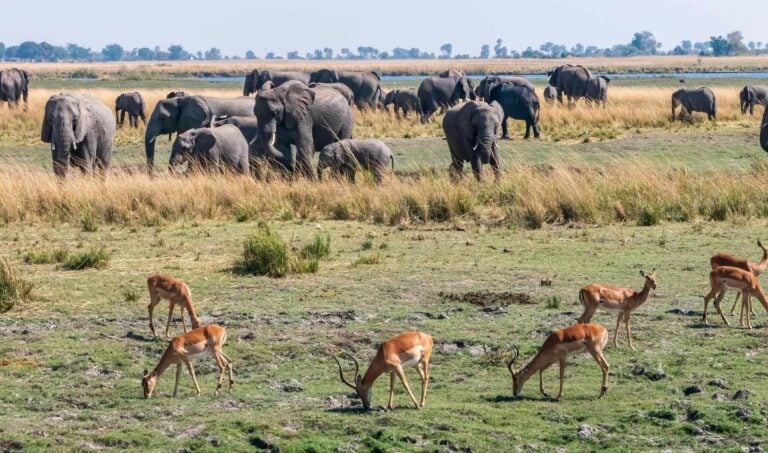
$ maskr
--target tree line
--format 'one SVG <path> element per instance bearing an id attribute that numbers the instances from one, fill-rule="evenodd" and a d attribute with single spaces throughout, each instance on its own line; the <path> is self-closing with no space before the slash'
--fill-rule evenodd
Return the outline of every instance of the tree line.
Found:
<path id="1" fill-rule="evenodd" d="M 477 55 L 454 54 L 452 43 L 442 44 L 438 53 L 425 51 L 418 48 L 407 48 L 397 47 L 389 51 L 361 45 L 355 49 L 342 48 L 338 54 L 328 47 L 303 54 L 297 51 L 289 51 L 283 56 L 270 51 L 264 55 L 264 59 L 315 60 L 345 59 L 350 60 L 425 59 L 492 59 L 544 58 L 551 59 L 577 57 L 620 57 L 650 55 L 684 55 L 717 56 L 768 54 L 768 43 L 751 41 L 745 44 L 742 32 L 735 31 L 726 35 L 712 36 L 708 41 L 694 42 L 686 39 L 668 51 L 662 51 L 662 43 L 658 42 L 651 31 L 635 32 L 629 43 L 616 45 L 606 48 L 578 43 L 570 48 L 566 45 L 547 42 L 535 49 L 530 46 L 521 51 L 508 49 L 500 37 L 494 45 L 484 44 Z M 260 59 L 251 49 L 243 55 L 224 55 L 220 49 L 213 47 L 206 51 L 188 52 L 183 46 L 174 44 L 165 49 L 158 46 L 152 49 L 145 47 L 128 50 L 117 44 L 110 44 L 98 51 L 73 43 L 62 46 L 43 42 L 26 41 L 17 45 L 7 46 L 0 41 L 0 60 L 47 61 L 154 61 Z"/>

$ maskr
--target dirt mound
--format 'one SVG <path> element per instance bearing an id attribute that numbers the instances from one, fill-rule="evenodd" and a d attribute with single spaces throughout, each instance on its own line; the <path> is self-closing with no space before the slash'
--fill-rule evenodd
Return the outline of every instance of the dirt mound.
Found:
<path id="1" fill-rule="evenodd" d="M 477 292 L 469 292 L 461 294 L 440 292 L 439 296 L 448 301 L 467 303 L 481 307 L 491 307 L 506 306 L 514 304 L 527 305 L 531 305 L 535 304 L 531 296 L 525 293 L 500 292 L 498 293 L 483 291 Z"/>

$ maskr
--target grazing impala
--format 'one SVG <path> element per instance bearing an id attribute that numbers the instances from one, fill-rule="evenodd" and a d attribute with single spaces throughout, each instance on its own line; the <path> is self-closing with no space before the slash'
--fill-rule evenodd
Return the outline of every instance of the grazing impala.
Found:
<path id="1" fill-rule="evenodd" d="M 710 261 L 711 269 L 714 270 L 722 266 L 736 267 L 750 272 L 757 276 L 759 276 L 768 266 L 768 247 L 763 246 L 763 245 L 759 239 L 756 244 L 763 250 L 763 257 L 759 262 L 755 263 L 734 256 L 726 253 L 719 253 L 711 257 Z M 735 311 L 736 305 L 739 299 L 739 294 L 737 295 L 729 315 L 733 316 Z M 751 316 L 755 316 L 755 312 L 751 312 Z"/>
<path id="2" fill-rule="evenodd" d="M 364 376 L 359 375 L 359 364 L 352 354 L 344 353 L 354 361 L 356 367 L 354 385 L 348 382 L 344 377 L 341 364 L 338 358 L 334 356 L 339 368 L 340 377 L 343 383 L 355 390 L 365 409 L 371 409 L 372 387 L 376 379 L 384 373 L 390 373 L 390 391 L 387 409 L 393 409 L 393 402 L 395 379 L 396 373 L 410 396 L 417 409 L 424 407 L 429 379 L 429 361 L 433 346 L 432 337 L 420 332 L 407 332 L 382 343 Z M 422 382 L 422 390 L 420 404 L 415 398 L 410 388 L 403 369 L 407 366 L 414 366 L 419 372 Z"/>
<path id="3" fill-rule="evenodd" d="M 557 400 L 562 399 L 564 375 L 567 356 L 586 351 L 590 353 L 602 370 L 602 382 L 600 397 L 604 396 L 607 390 L 607 382 L 609 366 L 603 355 L 603 350 L 608 340 L 608 332 L 606 328 L 597 324 L 578 324 L 550 334 L 534 358 L 518 372 L 514 371 L 513 366 L 519 355 L 519 350 L 514 346 L 514 356 L 507 366 L 513 378 L 513 396 L 518 396 L 527 380 L 538 371 L 540 376 L 540 391 L 545 397 L 549 397 L 544 390 L 543 381 L 543 371 L 558 361 L 560 372 L 560 385 Z"/>
<path id="4" fill-rule="evenodd" d="M 618 334 L 622 318 L 624 321 L 629 345 L 634 351 L 630 330 L 630 314 L 646 301 L 652 289 L 656 289 L 656 274 L 654 268 L 648 275 L 641 270 L 640 275 L 645 278 L 645 283 L 643 288 L 639 293 L 630 288 L 623 288 L 607 285 L 592 284 L 584 287 L 579 291 L 579 300 L 584 308 L 584 312 L 577 322 L 582 323 L 588 323 L 598 309 L 611 312 L 619 312 L 618 315 L 613 345 L 618 346 Z"/>
<path id="5" fill-rule="evenodd" d="M 708 324 L 707 315 L 708 304 L 710 299 L 715 298 L 714 304 L 726 325 L 730 325 L 723 312 L 720 303 L 728 289 L 734 289 L 741 292 L 742 297 L 741 324 L 744 327 L 744 318 L 746 312 L 746 324 L 748 328 L 752 329 L 750 316 L 751 308 L 751 296 L 755 296 L 762 304 L 768 312 L 768 300 L 762 288 L 758 277 L 752 272 L 735 267 L 722 266 L 710 272 L 710 279 L 711 289 L 710 293 L 705 296 L 703 320 L 705 324 Z"/>
<path id="6" fill-rule="evenodd" d="M 164 299 L 169 300 L 169 311 L 165 333 L 166 339 L 169 335 L 169 329 L 174 309 L 176 304 L 180 305 L 181 318 L 183 327 L 185 334 L 187 330 L 184 318 L 184 310 L 188 311 L 191 323 L 193 329 L 200 327 L 201 321 L 196 314 L 192 299 L 191 291 L 186 283 L 179 279 L 167 275 L 159 274 L 154 274 L 147 278 L 147 284 L 150 297 L 150 303 L 148 306 L 150 328 L 153 334 L 157 339 L 154 323 L 153 315 L 154 307 Z"/>
<path id="7" fill-rule="evenodd" d="M 223 327 L 216 325 L 207 325 L 192 330 L 187 333 L 178 336 L 171 341 L 155 369 L 150 374 L 145 368 L 142 380 L 143 393 L 146 399 L 151 398 L 154 389 L 158 378 L 165 370 L 173 364 L 177 364 L 173 397 L 176 397 L 182 364 L 185 364 L 193 380 L 196 390 L 196 394 L 200 396 L 200 388 L 198 384 L 190 357 L 208 352 L 212 355 L 219 369 L 219 377 L 215 393 L 218 397 L 225 371 L 229 371 L 229 391 L 234 383 L 231 361 L 222 351 L 222 347 L 226 339 L 226 331 Z"/>

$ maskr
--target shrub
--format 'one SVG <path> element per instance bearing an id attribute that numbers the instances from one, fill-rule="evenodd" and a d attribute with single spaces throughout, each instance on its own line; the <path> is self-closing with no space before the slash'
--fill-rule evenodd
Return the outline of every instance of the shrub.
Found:
<path id="1" fill-rule="evenodd" d="M 236 266 L 236 270 L 246 273 L 277 278 L 290 274 L 315 273 L 319 270 L 319 258 L 330 255 L 330 237 L 316 234 L 314 240 L 305 246 L 297 257 L 290 252 L 285 241 L 264 222 L 260 222 L 256 233 L 247 238 L 244 242 L 243 256 Z"/>
<path id="2" fill-rule="evenodd" d="M 365 251 L 370 250 L 373 248 L 373 243 L 370 239 L 365 241 L 361 244 L 361 250 Z"/>
<path id="3" fill-rule="evenodd" d="M 13 265 L 6 258 L 0 259 L 0 312 L 6 312 L 13 308 L 18 302 L 29 300 L 33 285 L 19 277 Z"/>
<path id="4" fill-rule="evenodd" d="M 65 260 L 63 261 L 62 268 L 66 270 L 82 270 L 90 268 L 105 268 L 108 264 L 111 258 L 110 253 L 104 248 L 102 247 L 98 249 L 93 248 L 89 250 L 81 252 L 69 254 Z"/>
<path id="5" fill-rule="evenodd" d="M 330 255 L 330 244 L 331 240 L 329 234 L 323 235 L 317 233 L 311 242 L 305 245 L 300 252 L 300 257 L 304 259 L 309 259 L 313 258 L 316 259 L 324 258 Z"/>
<path id="6" fill-rule="evenodd" d="M 123 288 L 122 290 L 122 294 L 126 302 L 135 302 L 139 300 L 140 298 L 140 294 L 133 288 Z"/>
<path id="7" fill-rule="evenodd" d="M 362 265 L 370 265 L 377 264 L 381 262 L 381 254 L 378 252 L 374 252 L 369 254 L 360 256 L 352 263 L 352 267 L 356 267 Z"/>
<path id="8" fill-rule="evenodd" d="M 70 253 L 68 250 L 60 248 L 61 249 L 31 251 L 26 253 L 23 259 L 26 264 L 47 264 L 62 263 L 66 260 Z"/>
<path id="9" fill-rule="evenodd" d="M 543 207 L 538 206 L 536 207 L 529 207 L 524 210 L 522 217 L 522 223 L 525 228 L 533 230 L 541 229 L 545 221 L 545 213 Z"/>
<path id="10" fill-rule="evenodd" d="M 644 207 L 640 212 L 638 218 L 638 226 L 650 226 L 657 225 L 660 220 L 660 215 L 658 211 L 652 208 Z"/>
<path id="11" fill-rule="evenodd" d="M 553 296 L 547 299 L 547 308 L 552 309 L 558 309 L 560 306 L 561 301 L 559 297 L 555 296 Z"/>
<path id="12" fill-rule="evenodd" d="M 81 218 L 81 225 L 82 231 L 87 232 L 94 232 L 98 230 L 98 223 L 95 217 L 93 209 L 88 208 L 83 211 Z"/>

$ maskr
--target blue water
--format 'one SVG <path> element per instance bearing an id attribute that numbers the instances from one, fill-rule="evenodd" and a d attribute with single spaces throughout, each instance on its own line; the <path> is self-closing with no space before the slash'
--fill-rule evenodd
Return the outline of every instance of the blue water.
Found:
<path id="1" fill-rule="evenodd" d="M 768 78 L 768 72 L 701 72 L 679 73 L 668 72 L 670 73 L 638 73 L 606 74 L 612 79 L 640 79 L 659 78 L 682 79 L 699 79 L 710 78 L 714 79 L 723 78 Z M 381 76 L 382 82 L 407 82 L 424 80 L 425 76 L 404 75 L 402 76 Z M 245 77 L 202 77 L 195 80 L 201 80 L 211 82 L 243 82 Z M 511 74 L 509 75 L 500 75 L 504 77 L 521 76 L 531 80 L 547 80 L 547 74 Z M 482 80 L 486 75 L 470 75 L 473 80 Z"/>

